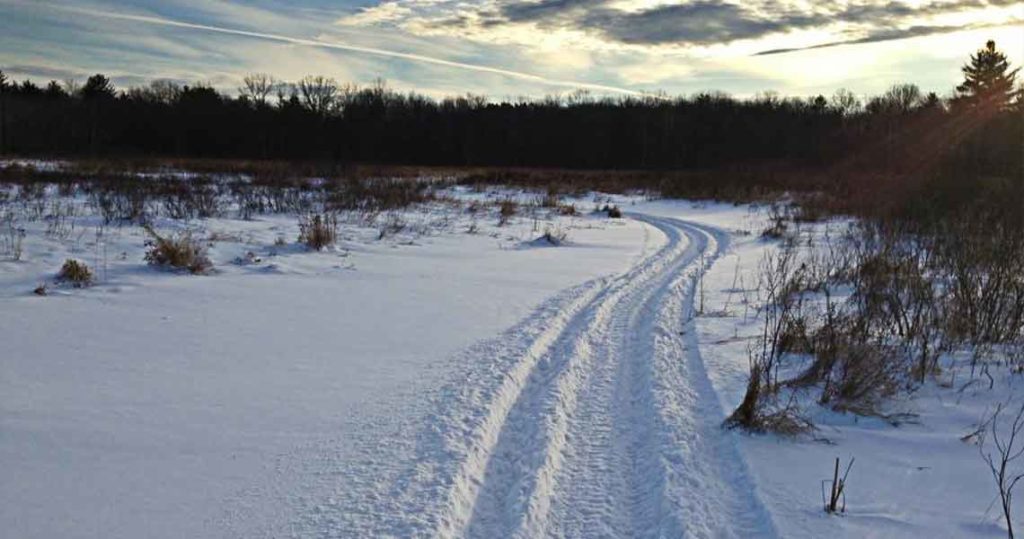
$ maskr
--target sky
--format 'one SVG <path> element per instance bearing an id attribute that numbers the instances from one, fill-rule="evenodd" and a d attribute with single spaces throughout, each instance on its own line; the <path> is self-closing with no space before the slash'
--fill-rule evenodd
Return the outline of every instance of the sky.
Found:
<path id="1" fill-rule="evenodd" d="M 106 73 L 120 89 L 165 78 L 187 84 L 202 82 L 233 93 L 246 73 L 262 72 L 290 82 L 310 74 L 328 76 L 345 83 L 366 84 L 382 78 L 393 88 L 437 97 L 472 93 L 498 99 L 547 96 L 584 89 L 596 95 L 691 94 L 702 91 L 723 91 L 743 98 L 768 91 L 791 96 L 830 95 L 841 87 L 862 95 L 877 94 L 896 82 L 914 82 L 924 90 L 947 96 L 961 78 L 960 65 L 991 38 L 1016 67 L 1024 63 L 1024 0 L 841 0 L 825 2 L 798 0 L 389 0 L 0 0 L 0 69 L 19 80 L 83 79 L 94 73 Z"/>

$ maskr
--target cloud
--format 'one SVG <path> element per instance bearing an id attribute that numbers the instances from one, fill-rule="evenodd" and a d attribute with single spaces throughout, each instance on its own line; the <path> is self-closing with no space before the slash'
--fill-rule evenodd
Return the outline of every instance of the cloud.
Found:
<path id="1" fill-rule="evenodd" d="M 167 26 L 292 44 L 317 48 L 340 50 L 399 59 L 417 63 L 430 64 L 503 76 L 551 86 L 589 89 L 598 91 L 643 96 L 643 92 L 615 86 L 578 81 L 550 78 L 531 73 L 478 64 L 466 63 L 435 57 L 371 47 L 294 37 L 271 33 L 252 31 L 213 25 L 192 23 L 161 17 L 126 14 L 81 8 L 53 6 L 55 8 L 90 16 L 155 25 Z"/>
<path id="2" fill-rule="evenodd" d="M 312 72 L 359 84 L 381 76 L 397 89 L 451 95 L 469 92 L 499 97 L 534 96 L 585 86 L 600 94 L 661 88 L 673 94 L 717 89 L 748 96 L 766 88 L 797 94 L 828 93 L 840 86 L 874 92 L 894 80 L 913 80 L 940 92 L 955 84 L 965 55 L 992 37 L 1019 65 L 1024 45 L 1019 29 L 991 25 L 1019 20 L 1021 3 L 1007 0 L 840 0 L 830 3 L 801 0 L 349 0 L 289 0 L 287 7 L 265 0 L 242 4 L 229 0 L 69 0 L 49 3 L 36 0 L 0 0 L 6 11 L 0 19 L 0 66 L 19 66 L 21 74 L 42 83 L 51 78 L 82 78 L 98 71 L 110 75 L 121 88 L 135 79 L 145 82 L 159 78 L 209 82 L 229 93 L 247 71 L 267 72 L 290 81 Z M 897 40 L 917 36 L 914 42 L 832 49 L 837 46 Z M 806 51 L 787 56 L 781 51 Z"/>
<path id="3" fill-rule="evenodd" d="M 861 37 L 817 44 L 801 47 L 797 47 L 770 49 L 755 53 L 755 56 L 763 56 L 849 45 L 883 42 L 940 34 L 944 34 L 961 31 L 1024 23 L 1024 19 L 1017 19 L 998 24 L 980 24 L 961 26 L 938 25 L 934 26 L 913 26 L 905 28 L 897 28 L 878 30 Z"/>
<path id="4" fill-rule="evenodd" d="M 8 74 L 12 74 L 27 77 L 50 80 L 80 79 L 87 75 L 84 72 L 72 69 L 43 65 L 21 64 L 14 64 L 12 65 L 0 66 L 0 70 Z"/>
<path id="5" fill-rule="evenodd" d="M 755 38 L 796 29 L 824 25 L 831 19 L 827 15 L 814 13 L 804 14 L 792 14 L 771 18 L 758 16 L 737 5 L 713 1 L 701 1 L 684 4 L 661 6 L 633 13 L 626 13 L 613 9 L 597 10 L 588 14 L 580 21 L 584 27 L 594 29 L 612 40 L 630 44 L 670 44 L 707 45 L 733 42 L 737 40 Z"/>
<path id="6" fill-rule="evenodd" d="M 507 4 L 501 7 L 500 13 L 507 21 L 516 22 L 552 21 L 566 18 L 576 14 L 584 14 L 603 3 L 601 0 L 541 0 L 528 2 L 520 1 Z M 497 23 L 500 19 L 491 19 L 492 23 Z"/>
<path id="7" fill-rule="evenodd" d="M 810 3 L 791 0 L 753 0 L 749 1 L 691 0 L 670 3 L 630 5 L 618 0 L 486 0 L 471 6 L 457 0 L 390 0 L 342 20 L 344 24 L 392 25 L 414 32 L 455 35 L 486 41 L 513 42 L 527 47 L 540 30 L 573 36 L 573 45 L 601 48 L 638 47 L 700 48 L 804 33 L 829 34 L 832 40 L 787 49 L 898 39 L 965 29 L 965 25 L 936 22 L 945 17 L 1024 4 L 1018 0 L 854 0 L 850 2 Z"/>
<path id="8" fill-rule="evenodd" d="M 385 1 L 383 3 L 363 9 L 358 13 L 338 20 L 339 24 L 347 26 L 372 26 L 386 23 L 399 21 L 412 14 L 412 10 L 398 2 L 394 1 Z"/>
<path id="9" fill-rule="evenodd" d="M 82 81 L 94 74 L 93 72 L 52 66 L 43 64 L 13 64 L 0 67 L 3 72 L 11 75 L 43 81 L 62 81 L 69 80 Z M 143 85 L 152 80 L 146 77 L 130 73 L 109 71 L 105 73 L 116 87 L 121 88 Z M 184 84 L 188 82 L 183 79 L 178 79 L 174 81 Z"/>

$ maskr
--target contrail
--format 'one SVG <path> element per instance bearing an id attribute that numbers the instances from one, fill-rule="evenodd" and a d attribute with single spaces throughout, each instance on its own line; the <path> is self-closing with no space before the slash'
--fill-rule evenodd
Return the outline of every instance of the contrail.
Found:
<path id="1" fill-rule="evenodd" d="M 426 63 L 454 68 L 495 74 L 552 86 L 580 88 L 638 96 L 650 95 L 644 92 L 606 85 L 568 80 L 552 79 L 530 73 L 477 64 L 458 62 L 434 57 L 342 43 L 293 37 L 284 35 L 193 23 L 160 17 L 114 13 L 67 6 L 51 6 L 56 9 L 97 17 L 190 29 L 253 38 L 327 49 L 340 50 L 402 59 L 414 62 Z"/>
<path id="2" fill-rule="evenodd" d="M 993 23 L 980 23 L 958 26 L 916 26 L 904 29 L 889 30 L 873 33 L 864 37 L 798 47 L 770 49 L 754 53 L 753 56 L 760 56 L 773 55 L 850 45 L 892 41 L 918 37 L 980 29 L 1012 26 L 1022 23 L 1024 19 L 1016 18 L 1007 22 Z"/>

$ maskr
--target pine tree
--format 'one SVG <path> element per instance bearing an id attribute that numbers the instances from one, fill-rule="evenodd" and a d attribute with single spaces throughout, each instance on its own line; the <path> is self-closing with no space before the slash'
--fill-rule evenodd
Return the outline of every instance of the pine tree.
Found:
<path id="1" fill-rule="evenodd" d="M 957 87 L 957 101 L 961 104 L 966 104 L 970 106 L 983 106 L 1001 109 L 1006 108 L 1012 102 L 1015 95 L 1015 78 L 1019 69 L 1009 70 L 1009 64 L 1005 55 L 997 50 L 993 40 L 988 40 L 986 46 L 970 57 L 970 62 L 962 67 L 965 78 L 964 82 Z"/>
<path id="2" fill-rule="evenodd" d="M 0 155 L 6 151 L 7 125 L 7 115 L 6 108 L 7 94 L 9 89 L 8 78 L 6 74 L 0 69 Z"/>
<path id="3" fill-rule="evenodd" d="M 101 74 L 97 74 L 88 78 L 85 84 L 80 91 L 82 97 L 86 99 L 113 99 L 115 95 L 115 90 L 113 85 L 107 77 Z"/>

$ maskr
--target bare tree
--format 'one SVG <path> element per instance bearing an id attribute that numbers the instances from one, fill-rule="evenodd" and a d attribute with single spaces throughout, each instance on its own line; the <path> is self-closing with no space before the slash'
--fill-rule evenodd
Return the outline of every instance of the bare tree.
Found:
<path id="1" fill-rule="evenodd" d="M 165 79 L 158 79 L 152 81 L 148 86 L 129 88 L 125 93 L 127 97 L 138 100 L 169 105 L 175 103 L 182 93 L 182 87 L 177 83 L 171 80 Z"/>
<path id="2" fill-rule="evenodd" d="M 280 82 L 276 87 L 275 93 L 278 101 L 278 107 L 282 107 L 288 102 L 298 99 L 298 90 L 296 84 L 289 82 Z"/>
<path id="3" fill-rule="evenodd" d="M 832 108 L 844 116 L 849 116 L 859 112 L 862 106 L 860 99 L 854 93 L 849 90 L 844 88 L 840 88 L 833 95 L 831 99 L 831 104 Z"/>
<path id="4" fill-rule="evenodd" d="M 884 93 L 871 99 L 867 105 L 868 111 L 877 114 L 904 114 L 910 112 L 920 105 L 922 101 L 922 95 L 919 87 L 914 84 L 907 84 L 896 84 L 892 86 Z"/>
<path id="5" fill-rule="evenodd" d="M 569 93 L 567 97 L 567 104 L 570 106 L 580 106 L 592 104 L 594 102 L 594 98 L 590 90 L 582 88 L 578 88 Z"/>
<path id="6" fill-rule="evenodd" d="M 67 78 L 62 81 L 63 88 L 66 93 L 70 96 L 77 96 L 81 88 L 81 84 L 76 80 L 72 78 Z"/>
<path id="7" fill-rule="evenodd" d="M 337 103 L 339 91 L 339 84 L 333 79 L 321 76 L 306 76 L 298 82 L 298 90 L 303 104 L 306 108 L 315 113 L 324 116 L 330 114 L 335 108 Z"/>
<path id="8" fill-rule="evenodd" d="M 250 100 L 258 106 L 265 106 L 270 95 L 273 94 L 279 83 L 275 78 L 268 74 L 264 73 L 250 73 L 243 78 L 243 86 L 239 87 L 239 93 Z"/>
<path id="9" fill-rule="evenodd" d="M 1011 518 L 1012 504 L 1012 493 L 1018 481 L 1024 478 L 1024 472 L 1013 465 L 1024 453 L 1024 444 L 1020 444 L 1017 438 L 1024 428 L 1024 403 L 1018 410 L 1009 428 L 1009 432 L 1000 437 L 999 430 L 999 416 L 1005 406 L 1001 402 L 996 408 L 992 416 L 987 421 L 988 431 L 980 437 L 979 452 L 989 467 L 998 490 L 1009 539 L 1014 539 L 1013 527 Z M 987 435 L 991 435 L 992 443 L 996 451 L 986 450 Z"/>
<path id="10" fill-rule="evenodd" d="M 152 81 L 149 86 L 149 93 L 156 101 L 167 104 L 172 104 L 179 98 L 182 92 L 181 85 L 174 81 L 167 79 L 158 79 Z"/>

